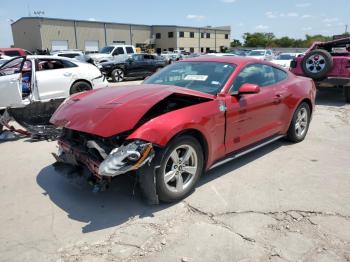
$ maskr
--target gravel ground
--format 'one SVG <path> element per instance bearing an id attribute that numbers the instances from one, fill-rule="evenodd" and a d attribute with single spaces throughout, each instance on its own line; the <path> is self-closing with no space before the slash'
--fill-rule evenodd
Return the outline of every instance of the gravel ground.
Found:
<path id="1" fill-rule="evenodd" d="M 34 142 L 27 138 L 1 143 L 0 210 L 0 261 L 242 261 L 350 261 L 350 166 L 349 162 L 350 142 L 350 106 L 343 104 L 341 93 L 330 90 L 318 93 L 317 106 L 307 138 L 303 143 L 293 144 L 279 141 L 225 165 L 204 174 L 194 193 L 179 203 L 171 205 L 148 206 L 142 201 L 139 191 L 135 189 L 133 177 L 122 176 L 115 179 L 110 190 L 94 195 L 84 182 L 74 183 L 58 174 L 52 167 L 54 160 L 50 153 L 56 151 L 56 142 Z"/>

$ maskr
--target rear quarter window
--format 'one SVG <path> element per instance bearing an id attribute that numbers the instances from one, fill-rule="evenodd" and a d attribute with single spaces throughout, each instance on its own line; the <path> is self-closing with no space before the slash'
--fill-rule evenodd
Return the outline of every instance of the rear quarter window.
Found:
<path id="1" fill-rule="evenodd" d="M 275 68 L 273 68 L 276 82 L 279 82 L 284 80 L 288 78 L 288 73 L 285 72 L 285 71 Z"/>

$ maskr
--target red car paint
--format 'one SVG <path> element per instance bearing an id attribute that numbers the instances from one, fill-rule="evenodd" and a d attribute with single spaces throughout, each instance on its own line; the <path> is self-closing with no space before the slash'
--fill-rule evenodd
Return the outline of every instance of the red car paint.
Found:
<path id="1" fill-rule="evenodd" d="M 59 107 L 51 119 L 52 124 L 103 137 L 108 137 L 129 130 L 133 130 L 126 140 L 138 139 L 151 142 L 160 146 L 165 146 L 176 135 L 187 130 L 195 130 L 203 136 L 206 142 L 208 150 L 207 168 L 230 153 L 268 137 L 272 135 L 286 134 L 294 112 L 297 107 L 302 101 L 306 100 L 314 107 L 316 88 L 311 79 L 296 76 L 289 72 L 287 79 L 267 88 L 262 88 L 258 94 L 230 95 L 228 91 L 235 78 L 242 68 L 249 64 L 261 63 L 287 71 L 271 63 L 251 58 L 231 57 L 201 57 L 184 60 L 179 63 L 186 63 L 186 61 L 216 62 L 231 63 L 237 66 L 219 94 L 215 96 L 175 86 L 151 85 L 129 86 L 99 90 L 83 93 L 75 96 Z M 154 105 L 173 93 L 202 97 L 210 99 L 209 101 L 180 109 L 155 117 L 134 130 L 140 118 Z"/>
<path id="2" fill-rule="evenodd" d="M 4 54 L 4 55 L 11 56 L 25 56 L 29 54 L 30 53 L 25 50 L 21 48 L 0 48 L 0 52 Z"/>

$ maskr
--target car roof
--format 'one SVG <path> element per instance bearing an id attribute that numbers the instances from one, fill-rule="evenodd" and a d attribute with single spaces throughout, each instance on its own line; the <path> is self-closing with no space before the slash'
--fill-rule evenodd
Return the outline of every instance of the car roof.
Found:
<path id="1" fill-rule="evenodd" d="M 20 48 L 0 48 L 0 51 L 20 51 L 18 50 L 24 51 L 24 49 Z"/>

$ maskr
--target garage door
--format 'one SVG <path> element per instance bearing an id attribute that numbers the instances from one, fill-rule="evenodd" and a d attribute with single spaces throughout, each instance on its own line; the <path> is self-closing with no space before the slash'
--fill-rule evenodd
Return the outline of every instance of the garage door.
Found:
<path id="1" fill-rule="evenodd" d="M 99 51 L 99 42 L 94 40 L 89 41 L 91 40 L 87 41 L 85 41 L 85 51 L 94 52 Z"/>
<path id="2" fill-rule="evenodd" d="M 64 50 L 68 50 L 68 40 L 54 40 L 56 41 L 52 41 L 52 46 L 51 50 L 54 51 Z"/>

